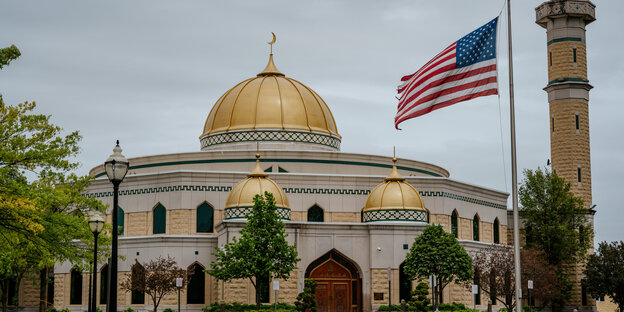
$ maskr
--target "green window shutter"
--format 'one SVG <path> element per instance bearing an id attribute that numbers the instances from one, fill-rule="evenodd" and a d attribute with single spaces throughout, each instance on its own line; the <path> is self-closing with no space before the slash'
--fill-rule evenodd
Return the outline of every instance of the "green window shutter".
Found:
<path id="1" fill-rule="evenodd" d="M 100 298 L 99 303 L 102 304 L 107 304 L 106 299 L 107 299 L 108 291 L 108 265 L 104 265 L 100 271 Z"/>
<path id="2" fill-rule="evenodd" d="M 475 216 L 473 219 L 473 240 L 475 241 L 479 241 L 479 217 L 475 215 Z"/>
<path id="3" fill-rule="evenodd" d="M 188 270 L 192 273 L 189 277 L 187 288 L 187 304 L 205 304 L 205 274 L 202 267 L 199 264 L 195 263 L 192 269 Z"/>
<path id="4" fill-rule="evenodd" d="M 500 227 L 498 219 L 495 219 L 493 226 L 493 229 L 494 243 L 498 244 L 499 242 L 500 244 L 500 236 L 499 229 Z"/>
<path id="5" fill-rule="evenodd" d="M 71 270 L 70 276 L 70 304 L 82 304 L 82 287 L 83 281 L 82 272 L 75 268 Z"/>
<path id="6" fill-rule="evenodd" d="M 202 233 L 209 233 L 213 232 L 214 222 L 214 211 L 213 207 L 208 204 L 204 202 L 197 209 L 197 232 Z"/>
<path id="7" fill-rule="evenodd" d="M 159 203 L 155 209 L 154 208 L 153 215 L 153 234 L 164 234 L 166 231 L 166 211 L 165 207 L 160 204 Z"/>
<path id="8" fill-rule="evenodd" d="M 308 209 L 307 216 L 307 221 L 312 222 L 324 222 L 324 214 L 322 208 L 316 205 L 313 205 L 312 207 Z"/>
<path id="9" fill-rule="evenodd" d="M 125 221 L 124 210 L 120 207 L 118 206 L 117 212 L 118 216 L 118 235 L 124 235 L 125 229 Z"/>
<path id="10" fill-rule="evenodd" d="M 451 231 L 453 235 L 457 238 L 458 238 L 458 216 L 456 211 L 453 211 L 451 217 Z"/>

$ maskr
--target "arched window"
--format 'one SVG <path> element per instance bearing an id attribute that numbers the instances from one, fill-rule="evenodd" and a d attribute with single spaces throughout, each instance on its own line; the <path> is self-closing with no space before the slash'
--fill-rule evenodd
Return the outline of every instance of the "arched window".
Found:
<path id="1" fill-rule="evenodd" d="M 212 206 L 205 202 L 197 207 L 197 221 L 196 219 L 197 227 L 197 233 L 209 233 L 213 232 L 214 226 L 214 210 Z"/>
<path id="2" fill-rule="evenodd" d="M 154 208 L 153 213 L 153 234 L 164 234 L 166 231 L 166 211 L 165 207 L 161 204 L 160 203 Z"/>
<path id="3" fill-rule="evenodd" d="M 479 241 L 479 227 L 480 219 L 478 215 L 475 215 L 473 219 L 473 240 L 475 241 Z"/>
<path id="4" fill-rule="evenodd" d="M 136 289 L 137 287 L 140 289 L 144 287 L 145 279 L 145 275 L 146 273 L 144 268 L 136 259 L 134 263 L 131 268 L 132 280 L 132 288 Z M 131 293 L 131 304 L 145 304 L 145 292 L 140 290 L 133 290 Z"/>
<path id="5" fill-rule="evenodd" d="M 107 304 L 108 286 L 108 265 L 105 265 L 101 268 L 100 273 L 100 298 L 99 303 L 102 304 Z"/>
<path id="6" fill-rule="evenodd" d="M 399 290 L 400 300 L 405 300 L 405 303 L 406 302 L 410 301 L 411 297 L 412 286 L 412 282 L 404 270 L 405 261 L 399 267 Z"/>
<path id="7" fill-rule="evenodd" d="M 324 214 L 323 209 L 318 206 L 316 204 L 314 205 L 308 209 L 307 214 L 307 221 L 314 222 L 323 222 L 324 220 Z"/>
<path id="8" fill-rule="evenodd" d="M 198 263 L 194 263 L 188 270 L 189 274 L 189 279 L 187 287 L 187 304 L 205 304 L 205 277 L 204 268 L 200 265 Z"/>
<path id="9" fill-rule="evenodd" d="M 70 304 L 82 304 L 82 293 L 83 279 L 82 272 L 77 268 L 73 268 L 70 273 Z"/>
<path id="10" fill-rule="evenodd" d="M 451 233 L 456 237 L 454 238 L 458 238 L 458 215 L 456 210 L 454 210 L 451 215 Z"/>
<path id="11" fill-rule="evenodd" d="M 494 243 L 499 244 L 500 242 L 500 224 L 498 219 L 497 217 L 494 221 L 493 228 L 493 237 Z"/>
<path id="12" fill-rule="evenodd" d="M 124 227 L 125 225 L 124 219 L 125 220 L 124 214 L 124 210 L 120 207 L 118 206 L 117 212 L 118 216 L 118 235 L 124 235 L 125 229 Z"/>
<path id="13" fill-rule="evenodd" d="M 473 284 L 476 285 L 477 285 L 477 290 L 478 288 L 477 294 L 474 294 L 474 304 L 477 305 L 481 305 L 481 292 L 480 281 L 478 272 L 475 272 L 473 280 Z"/>

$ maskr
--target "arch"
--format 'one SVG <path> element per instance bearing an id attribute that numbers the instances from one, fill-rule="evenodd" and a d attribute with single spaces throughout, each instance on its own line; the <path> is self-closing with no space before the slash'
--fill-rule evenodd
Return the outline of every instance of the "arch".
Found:
<path id="1" fill-rule="evenodd" d="M 493 242 L 497 244 L 501 243 L 500 242 L 500 223 L 498 218 L 495 218 L 493 225 Z"/>
<path id="2" fill-rule="evenodd" d="M 78 305 L 82 304 L 83 280 L 82 272 L 77 267 L 73 267 L 70 273 L 70 304 L 74 305 Z"/>
<path id="3" fill-rule="evenodd" d="M 404 269 L 405 262 L 404 262 L 400 264 L 399 269 L 399 300 L 405 300 L 405 302 L 409 302 L 411 298 L 412 286 L 412 282 L 409 278 Z"/>
<path id="4" fill-rule="evenodd" d="M 480 218 L 478 214 L 475 214 L 474 218 L 473 219 L 473 240 L 475 241 L 479 241 L 480 237 L 479 233 L 480 225 Z"/>
<path id="5" fill-rule="evenodd" d="M 205 201 L 197 207 L 196 226 L 196 231 L 199 233 L 212 233 L 214 230 L 214 208 Z"/>
<path id="6" fill-rule="evenodd" d="M 153 234 L 165 234 L 166 232 L 166 208 L 160 203 L 159 203 L 154 207 L 152 217 L 153 215 Z"/>
<path id="7" fill-rule="evenodd" d="M 106 263 L 100 270 L 100 286 L 99 284 L 100 291 L 100 295 L 99 304 L 107 304 L 108 286 L 108 266 Z"/>
<path id="8" fill-rule="evenodd" d="M 334 249 L 332 249 L 309 264 L 306 270 L 305 278 L 312 278 L 318 283 L 316 297 L 318 310 L 330 312 L 339 311 L 357 311 L 361 309 L 362 305 L 362 284 L 360 271 L 356 263 L 352 261 Z M 339 298 L 346 299 L 348 300 L 339 300 Z"/>
<path id="9" fill-rule="evenodd" d="M 324 210 L 316 204 L 315 204 L 307 210 L 307 221 L 310 222 L 324 222 Z"/>
<path id="10" fill-rule="evenodd" d="M 187 286 L 187 304 L 205 304 L 205 269 L 202 265 L 197 262 L 193 262 L 187 269 L 189 280 Z"/>
<path id="11" fill-rule="evenodd" d="M 118 235 L 124 235 L 125 229 L 125 219 L 124 210 L 120 207 L 118 205 L 117 209 L 118 221 Z"/>
<path id="12" fill-rule="evenodd" d="M 132 284 L 133 288 L 143 286 L 145 277 L 146 272 L 144 267 L 135 259 L 135 264 L 132 265 L 131 269 L 132 279 L 132 283 L 138 283 L 139 285 Z M 145 304 L 145 292 L 140 290 L 131 290 L 131 304 Z"/>
<path id="13" fill-rule="evenodd" d="M 456 209 L 454 209 L 451 215 L 451 233 L 456 237 L 454 238 L 458 238 L 458 214 Z"/>

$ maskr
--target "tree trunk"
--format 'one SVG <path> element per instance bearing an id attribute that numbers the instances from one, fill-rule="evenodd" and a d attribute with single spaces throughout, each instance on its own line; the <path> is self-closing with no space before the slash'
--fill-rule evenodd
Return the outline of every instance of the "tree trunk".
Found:
<path id="1" fill-rule="evenodd" d="M 2 292 L 2 294 L 0 294 L 0 298 L 2 301 L 2 312 L 6 312 L 7 310 L 8 293 L 9 283 L 8 279 L 6 279 L 0 281 L 0 289 Z"/>
<path id="2" fill-rule="evenodd" d="M 153 312 L 157 312 L 158 303 L 156 297 L 157 296 L 152 297 L 153 300 L 154 310 Z"/>
<path id="3" fill-rule="evenodd" d="M 259 276 L 255 276 L 255 282 L 256 298 L 256 309 L 259 310 L 260 310 L 260 303 L 261 305 L 260 298 L 260 287 L 259 282 L 260 278 Z"/>
<path id="4" fill-rule="evenodd" d="M 39 312 L 46 312 L 47 310 L 47 305 L 49 301 L 47 297 L 48 289 L 48 270 L 49 269 L 45 268 L 40 270 L 40 299 Z"/>

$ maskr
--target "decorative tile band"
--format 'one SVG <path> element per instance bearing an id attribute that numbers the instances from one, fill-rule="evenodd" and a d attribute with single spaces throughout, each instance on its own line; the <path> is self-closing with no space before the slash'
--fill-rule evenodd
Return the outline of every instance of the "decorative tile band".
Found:
<path id="1" fill-rule="evenodd" d="M 427 211 L 417 210 L 390 209 L 389 209 L 385 210 L 379 210 L 365 211 L 363 217 L 363 222 L 388 221 L 409 221 L 422 222 L 429 223 L 429 215 Z"/>
<path id="2" fill-rule="evenodd" d="M 339 138 L 331 135 L 318 133 L 293 131 L 273 130 L 257 130 L 253 131 L 224 132 L 205 136 L 200 139 L 201 147 L 202 149 L 210 146 L 222 144 L 241 142 L 265 141 L 286 142 L 296 142 L 318 144 L 327 146 L 337 150 L 339 150 L 341 141 Z"/>
<path id="3" fill-rule="evenodd" d="M 225 219 L 238 219 L 247 218 L 247 215 L 252 212 L 252 207 L 234 207 L 230 208 L 225 208 Z M 290 214 L 291 210 L 288 208 L 276 207 L 276 210 L 281 219 L 286 220 L 290 220 Z"/>
<path id="4" fill-rule="evenodd" d="M 229 192 L 233 188 L 228 186 L 193 185 L 177 185 L 173 186 L 168 186 L 148 188 L 139 189 L 119 190 L 119 196 L 136 195 L 158 193 L 185 191 L 208 192 Z M 318 188 L 295 188 L 290 187 L 282 189 L 289 194 L 309 194 L 332 195 L 368 195 L 371 190 L 361 189 L 340 189 Z M 458 200 L 470 203 L 499 209 L 506 210 L 507 206 L 502 204 L 494 203 L 478 199 L 446 192 L 432 191 L 419 191 L 420 195 L 424 197 L 440 197 Z M 114 192 L 110 192 L 88 193 L 83 195 L 92 198 L 112 197 Z"/>

